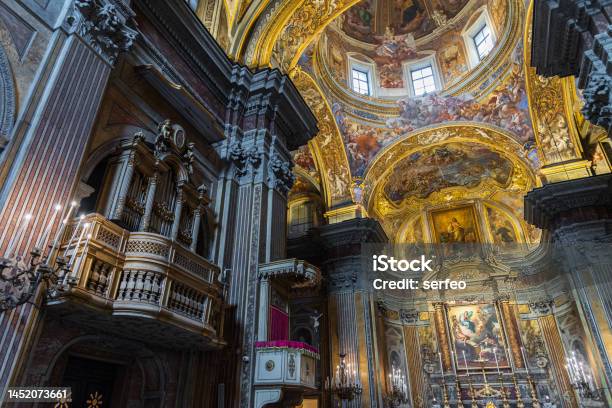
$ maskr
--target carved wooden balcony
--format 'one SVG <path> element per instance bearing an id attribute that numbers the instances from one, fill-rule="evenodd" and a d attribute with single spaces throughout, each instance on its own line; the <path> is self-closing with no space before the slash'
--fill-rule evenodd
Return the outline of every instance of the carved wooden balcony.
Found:
<path id="1" fill-rule="evenodd" d="M 75 324 L 88 326 L 162 344 L 167 347 L 196 347 L 204 349 L 222 348 L 223 286 L 219 281 L 219 268 L 200 256 L 159 234 L 126 231 L 98 214 L 93 214 L 86 217 L 74 235 L 75 224 L 67 228 L 61 247 L 61 254 L 65 253 L 71 260 L 70 272 L 59 281 L 48 303 L 52 312 L 60 313 L 63 319 L 73 320 Z M 89 223 L 89 228 L 81 235 L 82 225 Z"/>

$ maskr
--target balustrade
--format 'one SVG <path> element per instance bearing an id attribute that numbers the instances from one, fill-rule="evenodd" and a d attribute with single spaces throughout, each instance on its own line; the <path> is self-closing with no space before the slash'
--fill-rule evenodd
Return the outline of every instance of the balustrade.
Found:
<path id="1" fill-rule="evenodd" d="M 49 302 L 51 306 L 67 302 L 73 297 L 84 299 L 91 305 L 112 310 L 114 314 L 156 319 L 163 315 L 163 324 L 170 323 L 200 333 L 206 333 L 219 342 L 222 319 L 222 286 L 219 280 L 219 268 L 181 245 L 157 234 L 126 231 L 98 214 L 92 214 L 83 219 L 80 226 L 68 228 L 60 250 L 70 258 L 70 271 L 58 281 L 56 294 Z M 82 235 L 88 237 L 78 240 L 70 237 Z"/>

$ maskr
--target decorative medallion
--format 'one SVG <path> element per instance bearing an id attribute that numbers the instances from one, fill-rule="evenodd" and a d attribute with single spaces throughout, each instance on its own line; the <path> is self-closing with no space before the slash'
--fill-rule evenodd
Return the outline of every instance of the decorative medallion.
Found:
<path id="1" fill-rule="evenodd" d="M 272 360 L 268 360 L 265 365 L 266 370 L 270 372 L 274 369 L 275 365 L 274 361 Z"/>

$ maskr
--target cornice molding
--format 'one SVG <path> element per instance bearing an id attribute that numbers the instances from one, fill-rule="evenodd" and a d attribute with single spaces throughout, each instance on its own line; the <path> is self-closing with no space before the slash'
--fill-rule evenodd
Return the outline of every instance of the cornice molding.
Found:
<path id="1" fill-rule="evenodd" d="M 525 219 L 530 223 L 542 229 L 558 228 L 562 223 L 574 220 L 585 221 L 612 217 L 612 174 L 606 174 L 592 177 L 578 179 L 546 185 L 531 191 L 525 196 Z"/>

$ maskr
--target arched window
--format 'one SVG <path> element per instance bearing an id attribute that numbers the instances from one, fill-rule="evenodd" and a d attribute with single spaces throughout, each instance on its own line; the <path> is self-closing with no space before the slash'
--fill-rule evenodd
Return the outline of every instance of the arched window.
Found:
<path id="1" fill-rule="evenodd" d="M 360 95 L 371 96 L 376 96 L 376 92 L 377 86 L 375 78 L 375 63 L 366 58 L 361 55 L 357 57 L 353 55 L 349 54 L 348 66 L 349 70 L 349 85 L 352 90 Z"/>
<path id="2" fill-rule="evenodd" d="M 487 10 L 483 8 L 478 16 L 472 24 L 465 28 L 462 34 L 467 51 L 470 64 L 472 68 L 476 67 L 493 49 L 496 43 L 496 37 L 492 22 Z"/>
<path id="3" fill-rule="evenodd" d="M 86 184 L 93 189 L 93 193 L 81 201 L 80 210 L 85 213 L 100 212 L 104 212 L 99 208 L 102 197 L 105 181 L 107 177 L 109 157 L 106 157 L 96 165 L 87 179 Z"/>
<path id="4" fill-rule="evenodd" d="M 304 234 L 314 226 L 314 213 L 315 207 L 313 201 L 303 201 L 305 202 L 298 203 L 291 206 L 290 210 L 289 231 L 289 235 L 297 235 Z"/>
<path id="5" fill-rule="evenodd" d="M 442 89 L 442 79 L 437 66 L 435 55 L 433 52 L 432 54 L 419 60 L 404 64 L 404 69 L 405 75 L 408 79 L 408 91 L 411 96 L 422 96 Z"/>

